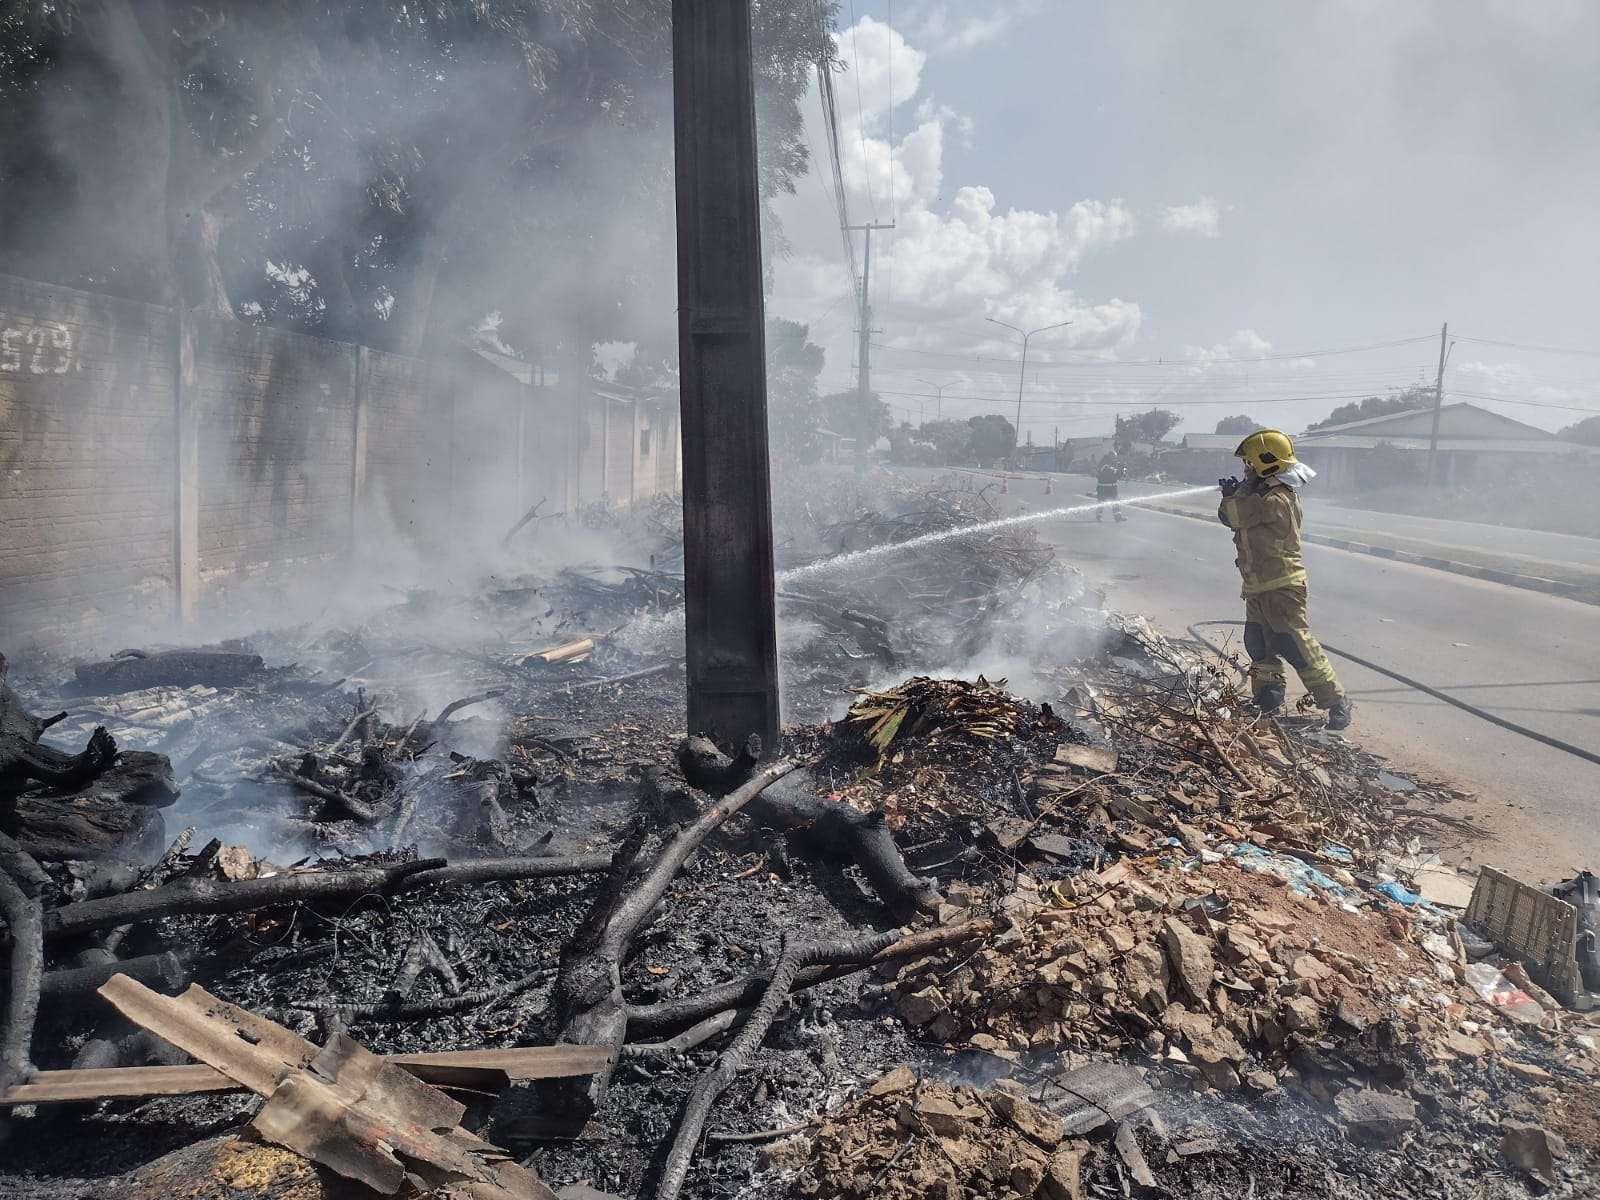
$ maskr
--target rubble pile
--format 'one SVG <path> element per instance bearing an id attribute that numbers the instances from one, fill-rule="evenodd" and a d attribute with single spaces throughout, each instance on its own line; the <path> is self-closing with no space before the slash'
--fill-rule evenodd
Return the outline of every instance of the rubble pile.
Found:
<path id="1" fill-rule="evenodd" d="M 1600 1147 L 1591 1115 L 1600 1033 L 1458 930 L 1411 873 L 1448 823 L 1446 792 L 1388 776 L 1381 761 L 1295 717 L 1263 722 L 1246 712 L 1230 667 L 1100 608 L 1073 572 L 1041 561 L 1031 538 L 963 539 L 881 571 L 804 574 L 782 588 L 788 726 L 778 758 L 683 734 L 681 577 L 664 549 L 674 514 L 666 508 L 519 521 L 511 543 L 583 538 L 587 556 L 461 588 L 417 587 L 356 611 L 199 648 L 138 650 L 84 663 L 34 656 L 7 676 L 0 768 L 0 882 L 7 986 L 0 1024 L 0 1101 L 53 1136 L 23 1139 L 0 1177 L 53 1200 L 117 1178 L 141 1194 L 232 1195 L 257 1177 L 315 1191 L 327 1171 L 401 1194 L 642 1194 L 655 1188 L 707 1200 L 770 1184 L 818 1197 L 922 1193 L 1073 1200 L 1166 1188 L 1206 1196 L 1329 1194 L 1367 1174 L 1404 1193 L 1424 1170 L 1482 1176 L 1570 1185 Z M 782 552 L 799 565 L 833 549 L 896 541 L 995 515 L 984 492 L 890 484 L 887 497 L 849 488 L 782 502 L 812 522 Z M 1328 1132 L 1386 1153 L 1380 1170 L 1351 1157 L 1306 1168 L 1306 1148 Z M 1025 665 L 1027 700 L 970 665 L 978 651 Z M 418 1138 L 396 1096 L 441 1118 Z M 400 1172 L 380 1148 L 404 1133 Z"/>
<path id="2" fill-rule="evenodd" d="M 931 1197 L 937 1200 L 963 1200 L 1010 1195 L 1047 1200 L 1081 1200 L 1085 1157 L 1094 1152 L 1089 1142 L 1065 1136 L 1061 1119 L 1012 1090 L 987 1091 L 920 1078 L 910 1069 L 899 1066 L 869 1086 L 862 1096 L 829 1116 L 803 1151 L 788 1151 L 800 1171 L 791 1194 L 823 1200 L 865 1200 L 869 1197 Z"/>
<path id="3" fill-rule="evenodd" d="M 1453 982 L 1447 993 L 1427 954 L 1398 933 L 1406 923 L 1381 911 L 1369 913 L 1317 889 L 1297 890 L 1275 875 L 1250 871 L 1232 861 L 1186 869 L 1180 856 L 1118 865 L 1042 887 L 1026 875 L 998 904 L 1011 929 L 973 956 L 907 968 L 896 985 L 900 1015 L 941 1041 L 960 1041 L 1001 1056 L 1060 1049 L 1115 1053 L 1132 1047 L 1205 1087 L 1271 1091 L 1296 1048 L 1381 1034 L 1391 1046 L 1408 1041 L 1442 1045 L 1453 1030 L 1439 996 L 1464 1009 Z M 985 897 L 960 889 L 953 897 L 981 910 Z"/>

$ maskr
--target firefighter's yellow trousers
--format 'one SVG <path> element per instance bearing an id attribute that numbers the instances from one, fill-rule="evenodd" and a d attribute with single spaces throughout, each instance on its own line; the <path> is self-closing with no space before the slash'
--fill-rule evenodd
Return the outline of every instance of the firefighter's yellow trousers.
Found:
<path id="1" fill-rule="evenodd" d="M 1328 708 L 1343 694 L 1330 661 L 1308 626 L 1307 588 L 1301 584 L 1261 592 L 1246 597 L 1245 646 L 1251 660 L 1250 677 L 1253 694 L 1258 697 L 1268 687 L 1281 687 L 1285 681 L 1284 660 L 1291 664 L 1319 708 Z"/>

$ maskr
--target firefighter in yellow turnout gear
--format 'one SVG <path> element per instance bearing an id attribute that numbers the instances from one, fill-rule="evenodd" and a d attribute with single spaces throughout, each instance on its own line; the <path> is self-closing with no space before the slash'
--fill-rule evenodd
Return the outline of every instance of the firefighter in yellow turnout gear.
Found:
<path id="1" fill-rule="evenodd" d="M 1328 712 L 1328 728 L 1341 731 L 1351 724 L 1352 706 L 1339 684 L 1330 661 L 1308 627 L 1307 575 L 1301 557 L 1301 507 L 1296 490 L 1316 474 L 1295 458 L 1291 439 L 1276 430 L 1259 430 L 1243 440 L 1234 453 L 1245 462 L 1245 481 L 1222 480 L 1223 497 L 1218 514 L 1222 523 L 1232 530 L 1246 607 L 1245 645 L 1251 660 L 1250 678 L 1256 703 L 1263 712 L 1277 711 L 1285 701 L 1284 659 L 1293 667 L 1318 706 Z"/>

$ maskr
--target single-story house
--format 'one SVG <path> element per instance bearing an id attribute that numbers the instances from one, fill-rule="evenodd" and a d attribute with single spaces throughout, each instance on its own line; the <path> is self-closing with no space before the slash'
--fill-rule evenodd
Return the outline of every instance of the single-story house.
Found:
<path id="1" fill-rule="evenodd" d="M 1522 465 L 1553 456 L 1586 458 L 1600 463 L 1600 448 L 1564 441 L 1557 435 L 1470 403 L 1458 402 L 1440 407 L 1435 478 L 1443 486 L 1467 485 L 1479 481 L 1496 483 Z M 1315 429 L 1295 436 L 1296 453 L 1319 473 L 1319 484 L 1331 493 L 1350 493 L 1373 486 L 1369 471 L 1393 472 L 1393 459 L 1381 464 L 1378 456 L 1406 455 L 1417 472 L 1425 471 L 1434 415 L 1433 408 L 1422 408 Z M 1189 434 L 1183 440 L 1182 470 L 1171 473 L 1200 482 L 1222 475 L 1237 474 L 1238 464 L 1231 456 L 1240 439 L 1237 435 Z"/>

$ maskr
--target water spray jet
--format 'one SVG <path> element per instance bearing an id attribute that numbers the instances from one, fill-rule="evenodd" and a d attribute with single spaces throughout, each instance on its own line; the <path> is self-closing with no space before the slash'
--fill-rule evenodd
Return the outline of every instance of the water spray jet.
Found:
<path id="1" fill-rule="evenodd" d="M 776 580 L 781 584 L 854 566 L 861 562 L 895 553 L 913 550 L 978 534 L 1018 527 L 1119 506 L 1136 505 L 1145 501 L 1172 499 L 1216 491 L 1215 485 L 1203 485 L 1144 497 L 1109 500 L 1006 517 L 919 536 L 903 541 L 851 551 L 779 573 Z"/>

